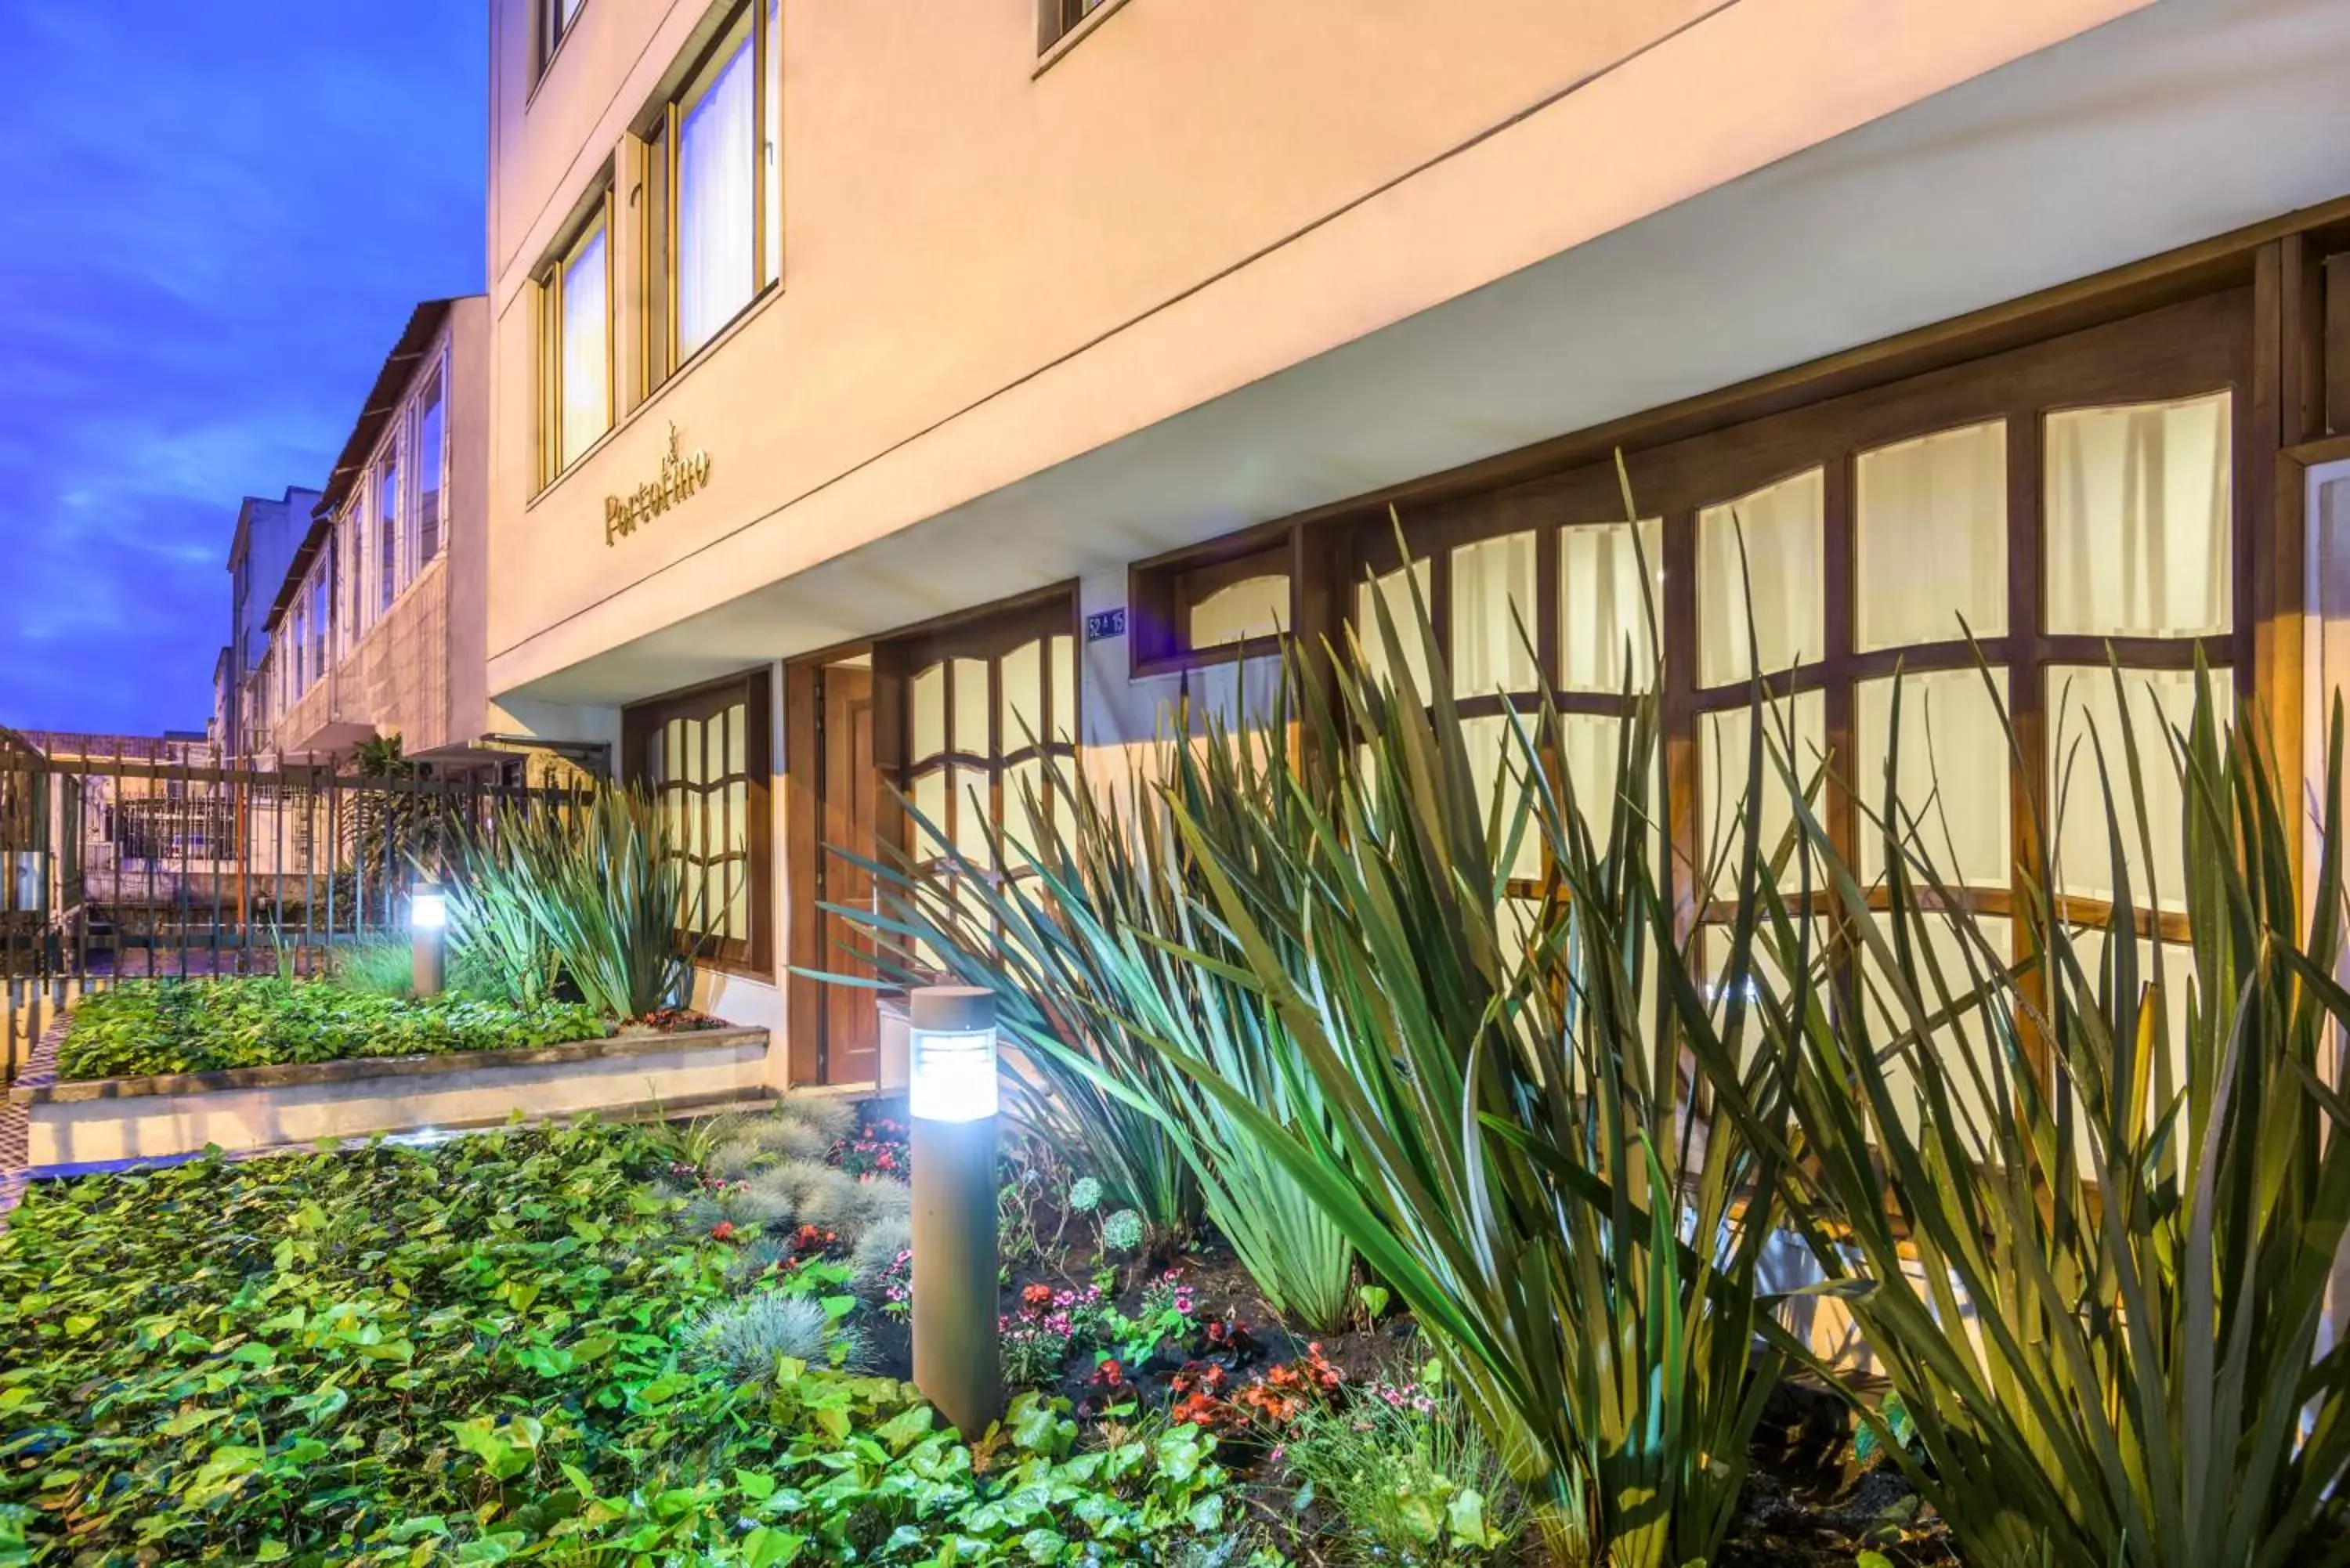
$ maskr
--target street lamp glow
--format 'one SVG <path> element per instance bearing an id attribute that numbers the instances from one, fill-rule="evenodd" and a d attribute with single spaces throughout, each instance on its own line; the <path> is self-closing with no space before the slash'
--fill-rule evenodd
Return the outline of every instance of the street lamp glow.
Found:
<path id="1" fill-rule="evenodd" d="M 447 925 L 446 897 L 437 886 L 431 884 L 421 884 L 412 891 L 411 904 L 411 926 L 415 930 L 441 930 Z"/>
<path id="2" fill-rule="evenodd" d="M 996 1034 L 992 1027 L 983 1030 L 932 1031 L 916 1027 L 910 1030 L 909 1112 L 913 1118 L 947 1122 L 969 1122 L 996 1116 L 999 1106 Z"/>
<path id="3" fill-rule="evenodd" d="M 439 884 L 429 880 L 418 883 L 411 890 L 410 904 L 412 964 L 412 992 L 419 999 L 437 996 L 442 990 L 444 976 L 443 947 L 447 915 L 446 897 Z"/>

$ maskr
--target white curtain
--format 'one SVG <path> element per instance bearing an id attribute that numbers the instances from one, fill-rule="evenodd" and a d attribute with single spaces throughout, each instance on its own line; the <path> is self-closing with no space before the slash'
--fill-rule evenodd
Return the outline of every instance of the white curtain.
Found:
<path id="1" fill-rule="evenodd" d="M 2136 908 L 2184 910 L 2184 795 L 2168 734 L 2186 730 L 2193 716 L 2194 672 L 2123 670 L 2120 681 L 2126 702 L 2126 726 L 2110 668 L 2052 666 L 2048 669 L 2050 800 L 2063 799 L 2056 815 L 2055 870 L 2061 894 L 2103 899 L 2113 898 L 2116 881 L 2108 835 L 2106 789 L 2097 772 L 2100 747 L 2123 831 L 2123 851 Z M 2147 863 L 2129 783 L 2126 747 L 2133 742 L 2138 754 L 2153 863 Z M 2223 667 L 2209 672 L 2213 697 L 2222 716 L 2232 711 L 2232 674 Z"/>
<path id="2" fill-rule="evenodd" d="M 1655 662 L 1649 616 L 1652 608 L 1661 622 L 1663 568 L 1661 519 L 1639 521 L 1637 548 L 1632 524 L 1568 526 L 1561 530 L 1561 645 L 1566 690 L 1612 693 L 1623 691 L 1627 676 L 1633 691 L 1650 691 L 1655 683 Z M 1650 579 L 1644 597 L 1640 578 L 1643 556 Z"/>
<path id="3" fill-rule="evenodd" d="M 1487 539 L 1455 548 L 1451 555 L 1450 656 L 1456 695 L 1465 697 L 1530 691 L 1541 685 L 1532 642 L 1539 634 L 1536 619 L 1536 535 L 1531 531 Z"/>
<path id="4" fill-rule="evenodd" d="M 2230 591 L 2230 393 L 2223 392 L 2172 402 L 2064 411 L 2047 417 L 2048 625 L 2053 632 L 2096 635 L 2190 636 L 2228 630 Z"/>
<path id="5" fill-rule="evenodd" d="M 1194 649 L 1204 649 L 1247 640 L 1269 639 L 1287 630 L 1291 587 L 1286 575 L 1271 574 L 1235 581 L 1203 597 L 1189 608 L 1188 645 Z"/>
<path id="6" fill-rule="evenodd" d="M 1424 701 L 1431 692 L 1426 651 L 1413 602 L 1413 578 L 1421 601 L 1434 610 L 1430 598 L 1430 562 L 1423 558 L 1412 562 L 1409 578 L 1401 568 L 1361 583 L 1357 589 L 1355 633 L 1364 651 L 1366 664 L 1373 675 L 1402 681 L 1388 666 L 1386 636 L 1380 626 L 1377 604 L 1383 600 L 1399 642 L 1412 688 Z"/>
<path id="7" fill-rule="evenodd" d="M 760 151 L 754 143 L 754 72 L 747 36 L 715 66 L 702 92 L 684 110 L 680 126 L 678 155 L 678 352 L 681 358 L 695 352 L 747 304 L 754 291 L 753 242 L 754 162 Z"/>
<path id="8" fill-rule="evenodd" d="M 1961 639 L 1970 628 L 1979 639 L 2002 636 L 2007 628 L 2007 466 L 2004 421 L 1930 434 L 1862 453 L 1856 462 L 1856 646 L 1862 651 Z"/>
<path id="9" fill-rule="evenodd" d="M 565 269 L 560 282 L 561 377 L 560 460 L 566 466 L 575 460 L 609 427 L 608 327 L 605 230 L 599 225 L 588 237 Z"/>
<path id="10" fill-rule="evenodd" d="M 1757 669 L 1752 655 L 1759 650 L 1762 672 L 1821 659 L 1824 649 L 1824 470 L 1814 469 L 1728 503 L 1701 509 L 1698 518 L 1697 559 L 1700 621 L 1700 684 L 1713 687 L 1745 680 Z M 1754 649 L 1749 649 L 1749 587 Z M 1740 543 L 1742 531 L 1744 550 L 1742 573 Z"/>
<path id="11" fill-rule="evenodd" d="M 1896 787 L 1903 808 L 1914 820 L 1921 849 L 1941 875 L 1970 885 L 2005 888 L 2011 879 L 2009 752 L 1993 698 L 1978 670 L 1906 674 L 1900 680 L 1900 748 Z M 1861 683 L 1857 690 L 1856 761 L 1850 784 L 1868 814 L 1883 813 L 1885 770 L 1891 747 L 1895 680 L 1887 678 Z M 1873 881 L 1887 868 L 1879 825 L 1869 815 L 1857 822 L 1857 857 L 1864 877 Z M 2007 694 L 2005 671 L 1992 672 L 2001 701 Z M 1906 832 L 1909 824 L 1897 817 L 1896 826 Z"/>

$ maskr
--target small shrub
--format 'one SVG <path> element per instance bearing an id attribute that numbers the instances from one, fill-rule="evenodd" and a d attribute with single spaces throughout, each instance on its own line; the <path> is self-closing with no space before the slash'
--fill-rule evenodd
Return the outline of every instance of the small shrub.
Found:
<path id="1" fill-rule="evenodd" d="M 744 1179 L 733 1203 L 746 1217 L 770 1228 L 780 1229 L 814 1221 L 837 1230 L 833 1221 L 852 1200 L 853 1180 L 817 1160 L 789 1160 L 759 1170 Z"/>
<path id="2" fill-rule="evenodd" d="M 883 1278 L 901 1255 L 910 1255 L 911 1229 L 910 1217 L 885 1217 L 873 1222 L 851 1245 L 851 1261 L 860 1284 L 871 1289 L 872 1283 Z"/>
<path id="3" fill-rule="evenodd" d="M 1409 1565 L 1482 1562 L 1507 1547 L 1523 1527 L 1523 1516 L 1502 1461 L 1484 1444 L 1459 1402 L 1431 1374 L 1431 1381 L 1383 1380 L 1353 1391 L 1335 1406 L 1302 1408 L 1282 1453 L 1290 1473 L 1300 1485 L 1300 1501 L 1323 1503 L 1332 1520 L 1331 1532 L 1357 1552 Z"/>
<path id="4" fill-rule="evenodd" d="M 1120 1210 L 1111 1214 L 1103 1221 L 1101 1234 L 1103 1250 L 1106 1253 L 1118 1254 L 1139 1251 L 1144 1241 L 1144 1228 L 1140 1215 L 1133 1210 Z"/>
<path id="5" fill-rule="evenodd" d="M 1075 1213 L 1090 1214 L 1098 1209 L 1103 1198 L 1103 1189 L 1099 1180 L 1090 1176 L 1078 1178 L 1068 1189 L 1067 1207 Z"/>
<path id="6" fill-rule="evenodd" d="M 689 1340 L 701 1358 L 747 1382 L 774 1377 L 778 1358 L 788 1357 L 813 1365 L 856 1366 L 865 1359 L 868 1348 L 859 1334 L 838 1324 L 817 1300 L 768 1292 L 707 1308 L 694 1320 L 689 1331 Z"/>
<path id="7" fill-rule="evenodd" d="M 414 991 L 413 946 L 408 941 L 371 940 L 336 950 L 331 966 L 331 980 L 343 989 L 362 995 L 399 999 L 409 998 Z"/>

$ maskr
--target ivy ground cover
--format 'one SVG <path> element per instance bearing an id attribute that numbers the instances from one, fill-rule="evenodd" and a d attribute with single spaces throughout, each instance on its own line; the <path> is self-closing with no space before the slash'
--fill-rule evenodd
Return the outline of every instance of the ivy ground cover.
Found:
<path id="1" fill-rule="evenodd" d="M 603 1037 L 608 1028 L 595 1009 L 577 1003 L 548 1002 L 532 1006 L 448 996 L 422 1000 L 364 993 L 322 981 L 244 978 L 214 981 L 130 980 L 77 1002 L 58 1053 L 58 1076 L 68 1080 L 185 1073 L 369 1057 L 386 1057 L 535 1047 Z"/>
<path id="2" fill-rule="evenodd" d="M 691 1353 L 692 1321 L 714 1303 L 767 1283 L 739 1283 L 739 1249 L 685 1221 L 683 1201 L 653 1185 L 673 1152 L 652 1133 L 591 1124 L 466 1137 L 427 1151 L 392 1147 L 220 1162 L 36 1186 L 0 1239 L 0 1560 L 40 1563 L 522 1562 L 644 1563 L 1221 1562 L 1231 1557 L 1232 1534 L 1212 1435 L 1181 1425 L 1080 1436 L 1058 1405 L 1030 1396 L 976 1449 L 943 1430 L 906 1385 L 777 1360 L 772 1373 L 747 1378 Z"/>

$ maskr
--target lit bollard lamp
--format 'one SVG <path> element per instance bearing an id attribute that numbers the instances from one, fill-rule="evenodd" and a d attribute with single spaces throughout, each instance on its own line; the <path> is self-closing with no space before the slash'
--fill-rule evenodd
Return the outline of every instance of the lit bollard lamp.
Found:
<path id="1" fill-rule="evenodd" d="M 966 1438 L 977 1438 L 1002 1410 L 998 1333 L 997 1051 L 993 994 L 983 988 L 918 987 L 910 993 L 910 1099 L 912 1204 L 911 1318 L 913 1379 L 921 1392 Z"/>
<path id="2" fill-rule="evenodd" d="M 412 940 L 412 990 L 418 998 L 437 996 L 443 990 L 443 956 L 447 910 L 445 895 L 436 883 L 427 881 L 417 884 L 411 893 L 410 915 Z"/>

